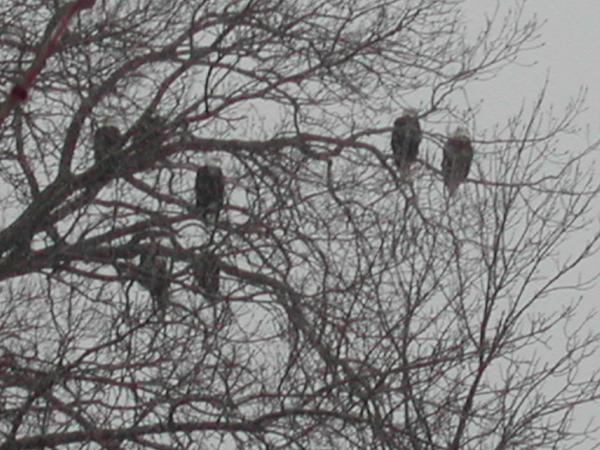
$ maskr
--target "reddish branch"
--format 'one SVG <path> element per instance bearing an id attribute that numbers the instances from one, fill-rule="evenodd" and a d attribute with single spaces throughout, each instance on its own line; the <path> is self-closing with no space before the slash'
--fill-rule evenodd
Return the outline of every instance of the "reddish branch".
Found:
<path id="1" fill-rule="evenodd" d="M 75 14 L 81 10 L 88 9 L 94 6 L 96 0 L 76 0 L 63 10 L 62 16 L 47 41 L 42 44 L 31 66 L 25 73 L 23 79 L 14 85 L 7 100 L 0 107 L 0 123 L 4 120 L 15 105 L 26 100 L 30 88 L 43 68 L 47 60 L 54 51 L 58 42 L 64 33 Z"/>

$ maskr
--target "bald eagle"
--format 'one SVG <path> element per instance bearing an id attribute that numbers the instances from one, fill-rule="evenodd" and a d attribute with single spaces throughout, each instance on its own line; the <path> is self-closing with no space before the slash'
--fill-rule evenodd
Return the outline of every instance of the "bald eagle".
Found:
<path id="1" fill-rule="evenodd" d="M 101 164 L 109 167 L 114 168 L 116 161 L 115 157 L 121 146 L 123 139 L 120 131 L 112 122 L 108 121 L 98 128 L 94 134 L 93 143 L 94 157 L 97 164 Z"/>
<path id="2" fill-rule="evenodd" d="M 164 316 L 165 311 L 169 302 L 169 286 L 170 282 L 166 259 L 160 256 L 160 246 L 153 240 L 148 246 L 139 251 L 139 264 L 136 279 L 141 286 L 148 290 L 153 301 L 155 313 Z"/>
<path id="3" fill-rule="evenodd" d="M 167 125 L 165 119 L 155 114 L 144 115 L 140 120 L 140 123 L 138 129 L 133 138 L 133 145 L 145 151 L 155 151 L 160 149 L 166 138 L 165 130 Z"/>
<path id="4" fill-rule="evenodd" d="M 223 172 L 219 166 L 211 165 L 205 165 L 197 169 L 195 184 L 196 202 L 196 207 L 204 221 L 210 221 L 216 224 L 218 216 L 224 205 L 224 186 L 225 184 Z"/>
<path id="5" fill-rule="evenodd" d="M 195 259 L 193 267 L 194 276 L 198 287 L 204 290 L 207 295 L 211 297 L 219 293 L 220 287 L 220 273 L 219 260 L 218 256 L 211 252 L 205 252 Z"/>
<path id="6" fill-rule="evenodd" d="M 469 172 L 473 157 L 473 149 L 469 135 L 467 130 L 459 127 L 447 140 L 443 150 L 442 172 L 444 180 L 444 183 L 448 190 L 450 197 L 454 194 L 459 185 L 465 181 Z"/>
<path id="7" fill-rule="evenodd" d="M 413 163 L 416 162 L 419 150 L 419 146 L 422 139 L 422 133 L 419 122 L 417 111 L 413 109 L 407 109 L 402 116 L 395 120 L 391 139 L 391 144 L 394 160 L 397 166 L 402 172 L 407 173 Z"/>

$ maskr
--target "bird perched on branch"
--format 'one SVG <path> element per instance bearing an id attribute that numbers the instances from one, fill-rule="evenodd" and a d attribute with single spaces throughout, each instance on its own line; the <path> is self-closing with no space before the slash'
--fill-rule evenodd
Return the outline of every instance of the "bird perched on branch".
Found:
<path id="1" fill-rule="evenodd" d="M 206 165 L 202 166 L 197 170 L 195 183 L 196 203 L 197 210 L 204 221 L 207 222 L 217 223 L 219 214 L 223 208 L 224 204 L 224 193 L 225 181 L 223 172 L 220 166 L 220 161 L 216 156 L 209 159 Z"/>
<path id="2" fill-rule="evenodd" d="M 459 185 L 465 181 L 469 173 L 474 153 L 469 133 L 466 129 L 459 127 L 453 134 L 449 136 L 443 149 L 443 158 L 441 171 L 443 175 L 445 185 L 449 192 L 449 196 L 453 196 Z"/>
<path id="3" fill-rule="evenodd" d="M 139 151 L 148 152 L 153 152 L 161 149 L 167 137 L 166 133 L 167 123 L 165 119 L 158 115 L 154 114 L 145 114 L 140 120 L 138 128 L 133 137 L 133 144 Z"/>
<path id="4" fill-rule="evenodd" d="M 217 255 L 210 251 L 206 251 L 196 258 L 193 263 L 193 271 L 196 283 L 209 297 L 213 297 L 220 292 L 220 261 Z"/>
<path id="5" fill-rule="evenodd" d="M 93 141 L 93 146 L 95 162 L 108 168 L 115 169 L 116 167 L 117 161 L 116 157 L 123 143 L 123 138 L 119 129 L 112 118 L 109 118 L 104 121 L 94 134 Z"/>
<path id="6" fill-rule="evenodd" d="M 136 281 L 142 286 L 149 291 L 154 305 L 154 311 L 163 318 L 169 302 L 169 292 L 170 278 L 166 258 L 160 255 L 160 246 L 153 236 L 150 242 L 139 249 L 139 263 L 136 277 Z"/>
<path id="7" fill-rule="evenodd" d="M 408 174 L 411 166 L 417 159 L 419 150 L 419 146 L 422 139 L 422 133 L 419 122 L 417 109 L 406 109 L 403 115 L 395 120 L 391 138 L 391 146 L 395 163 L 400 171 L 404 174 Z"/>

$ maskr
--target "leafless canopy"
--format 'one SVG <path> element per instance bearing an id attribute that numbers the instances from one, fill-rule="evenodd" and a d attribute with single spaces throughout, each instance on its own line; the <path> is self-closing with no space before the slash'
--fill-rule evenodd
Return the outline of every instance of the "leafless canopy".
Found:
<path id="1" fill-rule="evenodd" d="M 599 339 L 576 320 L 576 301 L 586 281 L 576 275 L 596 248 L 599 232 L 590 210 L 597 191 L 589 164 L 595 146 L 565 149 L 563 143 L 582 104 L 578 99 L 558 118 L 546 112 L 543 91 L 485 130 L 475 121 L 477 110 L 463 102 L 471 81 L 492 77 L 537 42 L 538 24 L 503 2 L 478 33 L 467 30 L 460 0 L 96 0 L 82 9 L 58 0 L 7 0 L 0 3 L 0 76 L 6 97 L 0 108 L 0 219 L 0 449 L 50 448 L 97 449 L 500 449 L 565 448 L 593 435 L 570 421 L 578 406 L 597 399 L 597 373 L 583 370 Z M 449 199 L 440 169 L 447 128 L 468 127 L 475 153 L 469 176 Z M 409 177 L 401 177 L 389 145 L 394 120 L 408 107 L 416 107 L 424 138 Z M 195 175 L 215 155 L 225 178 L 225 199 L 217 221 L 202 220 L 196 206 Z M 140 258 L 150 245 L 160 259 L 165 301 L 158 308 L 145 284 L 136 282 Z M 94 159 L 94 135 L 108 119 L 118 127 L 118 144 L 110 147 L 110 165 Z M 198 280 L 216 280 L 216 290 Z M 215 255 L 213 266 L 202 255 Z"/>

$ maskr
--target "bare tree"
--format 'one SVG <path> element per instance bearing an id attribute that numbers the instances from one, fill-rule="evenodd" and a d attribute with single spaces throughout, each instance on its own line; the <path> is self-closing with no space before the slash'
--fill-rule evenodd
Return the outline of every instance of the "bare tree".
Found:
<path id="1" fill-rule="evenodd" d="M 571 131 L 582 102 L 578 98 L 559 118 L 545 112 L 543 88 L 531 107 L 524 106 L 489 130 L 477 129 L 462 94 L 475 79 L 491 77 L 537 41 L 538 23 L 524 19 L 522 6 L 499 10 L 471 41 L 463 30 L 460 0 L 329 0 L 165 0 L 73 2 L 9 0 L 0 7 L 1 74 L 7 97 L 2 110 L 0 176 L 3 229 L 0 233 L 0 449 L 62 448 L 475 449 L 563 448 L 593 437 L 592 429 L 573 426 L 575 408 L 598 397 L 598 371 L 582 371 L 599 342 L 575 317 L 582 281 L 575 276 L 597 247 L 599 235 L 590 210 L 599 188 L 588 163 L 596 146 L 565 150 L 560 138 Z M 467 178 L 449 198 L 440 169 L 447 125 L 468 127 L 476 153 Z M 400 176 L 389 145 L 394 120 L 405 107 L 418 107 L 423 135 L 418 157 L 408 176 Z M 195 180 L 199 167 L 218 166 L 201 172 L 225 179 L 224 197 L 220 178 Z M 198 205 L 217 205 L 216 219 L 207 221 Z M 194 189 L 214 185 L 214 198 Z"/>

